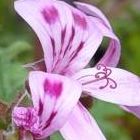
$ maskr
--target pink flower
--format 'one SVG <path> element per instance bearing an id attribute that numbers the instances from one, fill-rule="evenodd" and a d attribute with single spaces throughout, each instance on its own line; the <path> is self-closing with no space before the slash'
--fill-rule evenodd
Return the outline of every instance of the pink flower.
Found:
<path id="1" fill-rule="evenodd" d="M 82 89 L 81 90 L 81 85 L 77 82 L 73 80 L 63 76 L 55 74 L 49 74 L 44 72 L 38 71 L 34 72 L 30 72 L 29 77 L 29 85 L 31 93 L 32 103 L 33 101 L 33 106 L 27 107 L 15 107 L 12 113 L 12 117 L 13 121 L 18 127 L 31 133 L 35 139 L 41 139 L 47 137 L 53 133 L 54 132 L 58 130 L 64 125 L 71 114 L 71 113 L 77 104 L 77 108 L 78 107 L 77 103 L 80 97 Z"/>
<path id="2" fill-rule="evenodd" d="M 41 42 L 44 54 L 44 60 L 46 64 L 47 73 L 56 73 L 60 75 L 46 74 L 39 72 L 38 79 L 45 79 L 46 75 L 52 77 L 52 79 L 56 77 L 61 78 L 60 74 L 65 76 L 72 82 L 76 81 L 80 84 L 77 88 L 82 88 L 83 93 L 105 101 L 113 103 L 126 107 L 140 106 L 140 79 L 135 75 L 122 69 L 107 67 L 110 66 L 116 66 L 119 60 L 120 54 L 120 43 L 113 31 L 106 17 L 96 7 L 83 3 L 75 2 L 77 9 L 61 1 L 51 0 L 20 0 L 15 3 L 15 7 L 17 11 L 29 24 L 33 28 Z M 53 132 L 59 129 L 61 133 L 66 140 L 75 140 L 79 139 L 83 140 L 88 139 L 105 140 L 105 139 L 94 119 L 90 115 L 86 109 L 78 102 L 81 94 L 71 83 L 72 87 L 65 95 L 65 99 L 69 99 L 74 94 L 79 94 L 70 101 L 73 105 L 73 108 L 63 123 L 63 118 L 57 117 L 56 122 L 62 125 L 59 127 L 52 123 L 52 128 L 49 127 L 44 130 L 37 129 L 37 131 L 45 133 L 39 133 L 42 137 L 50 135 L 48 129 L 49 129 Z M 104 36 L 108 37 L 110 38 L 110 42 L 106 52 L 102 58 L 95 67 L 84 69 L 89 62 L 101 43 Z M 31 75 L 29 78 L 33 101 L 35 108 L 40 108 L 39 101 L 34 96 L 44 95 L 43 86 L 44 84 L 35 78 L 32 80 Z M 49 98 L 48 102 L 43 102 L 43 109 L 47 112 L 48 107 L 54 100 L 54 103 L 59 101 L 59 97 L 52 101 L 55 95 L 55 87 L 50 85 L 46 87 L 52 92 L 53 98 Z M 44 117 L 34 118 L 37 120 L 41 118 L 43 122 L 38 125 L 46 125 L 43 120 L 45 118 L 49 118 L 50 114 L 45 113 Z M 22 126 L 22 124 L 26 124 L 27 118 L 25 123 L 18 121 L 18 117 L 14 117 L 14 121 L 18 126 Z M 24 125 L 24 129 L 29 130 L 34 134 L 33 128 L 27 127 L 27 129 Z M 31 85 L 34 80 L 38 84 Z M 25 113 L 32 109 L 25 109 Z M 63 106 L 62 109 L 67 109 L 67 106 Z M 62 83 L 66 83 L 65 82 L 62 77 Z M 66 117 L 68 113 L 63 112 Z M 14 116 L 18 116 L 17 112 Z M 36 110 L 33 109 L 31 112 Z"/>

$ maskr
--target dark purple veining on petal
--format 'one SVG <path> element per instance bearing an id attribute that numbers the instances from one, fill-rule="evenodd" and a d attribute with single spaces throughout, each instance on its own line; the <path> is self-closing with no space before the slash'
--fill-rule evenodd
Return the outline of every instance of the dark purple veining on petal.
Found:
<path id="1" fill-rule="evenodd" d="M 53 82 L 47 79 L 46 79 L 44 83 L 44 92 L 52 97 L 56 97 L 57 98 L 61 95 L 63 87 L 62 82 L 58 81 Z"/>
<path id="2" fill-rule="evenodd" d="M 70 58 L 71 56 L 70 62 L 76 57 L 83 47 L 84 46 L 84 42 L 81 42 L 77 48 L 71 55 Z"/>
<path id="3" fill-rule="evenodd" d="M 59 54 L 57 58 L 56 57 L 57 61 L 55 63 L 53 68 L 52 71 L 53 72 L 61 60 L 61 57 L 64 50 L 63 58 L 65 54 L 69 47 L 69 46 L 71 39 L 70 40 L 65 49 L 64 48 L 64 43 L 66 32 L 66 25 L 63 30 L 62 28 L 61 35 L 61 46 Z M 73 35 L 72 34 L 72 36 L 73 36 Z"/>
<path id="4" fill-rule="evenodd" d="M 41 100 L 39 100 L 39 106 L 38 115 L 41 116 L 43 111 L 43 104 Z"/>
<path id="5" fill-rule="evenodd" d="M 68 51 L 69 48 L 71 43 L 72 43 L 73 39 L 75 35 L 75 29 L 76 28 L 72 27 L 71 34 L 69 41 L 65 49 L 63 57 L 64 56 L 65 56 L 67 51 Z"/>
<path id="6" fill-rule="evenodd" d="M 66 25 L 65 27 L 61 32 L 61 45 L 63 46 L 66 33 Z M 61 46 L 61 48 L 62 48 L 62 47 Z"/>
<path id="7" fill-rule="evenodd" d="M 70 62 L 73 61 L 74 58 L 77 57 L 77 56 L 80 51 L 84 46 L 84 42 L 81 42 L 75 51 L 74 50 L 70 56 L 69 62 L 68 62 L 66 66 L 65 64 L 65 66 L 61 72 L 60 73 L 60 74 L 65 75 L 68 71 L 68 67 L 70 66 Z"/>
<path id="8" fill-rule="evenodd" d="M 75 23 L 83 29 L 85 30 L 87 27 L 87 23 L 85 17 L 82 16 L 77 13 L 73 13 L 73 16 Z"/>
<path id="9" fill-rule="evenodd" d="M 51 125 L 51 123 L 55 116 L 56 116 L 57 112 L 52 112 L 48 120 L 47 120 L 45 124 L 46 124 L 43 128 L 43 130 L 47 128 Z"/>
<path id="10" fill-rule="evenodd" d="M 53 38 L 51 37 L 50 36 L 52 46 L 53 56 L 54 58 L 56 56 L 55 47 L 55 42 Z"/>
<path id="11" fill-rule="evenodd" d="M 41 12 L 45 20 L 48 24 L 53 24 L 59 19 L 59 15 L 57 9 L 53 6 L 48 7 L 44 8 L 42 12 Z"/>

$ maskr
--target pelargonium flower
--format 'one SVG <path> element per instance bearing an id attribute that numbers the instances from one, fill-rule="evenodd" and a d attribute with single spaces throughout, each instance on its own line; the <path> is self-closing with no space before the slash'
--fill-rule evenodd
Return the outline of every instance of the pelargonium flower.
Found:
<path id="1" fill-rule="evenodd" d="M 36 138 L 43 138 L 48 136 L 61 127 L 66 121 L 70 113 L 77 103 L 81 94 L 81 86 L 75 81 L 63 76 L 55 74 L 50 74 L 39 71 L 35 71 L 37 72 L 30 72 L 29 77 L 29 84 L 33 106 L 27 107 L 15 107 L 12 114 L 12 117 L 15 124 L 22 129 L 31 132 L 35 139 Z M 68 97 L 67 99 L 68 95 L 69 93 L 69 99 Z M 75 90 L 72 89 L 74 88 Z"/>
<path id="2" fill-rule="evenodd" d="M 103 140 L 105 139 L 101 132 L 96 123 L 89 114 L 86 110 L 78 101 L 82 92 L 82 89 L 80 84 L 76 81 L 60 75 L 56 74 L 49 74 L 44 72 L 38 71 L 33 71 L 35 72 L 30 72 L 29 77 L 29 84 L 33 106 L 27 107 L 16 107 L 13 109 L 12 116 L 13 122 L 23 131 L 29 132 L 33 135 L 33 139 L 43 139 L 49 136 L 54 132 L 60 129 L 60 131 L 63 137 L 67 140 L 76 140 L 79 138 L 83 139 L 83 140 L 92 138 L 96 138 L 96 140 Z M 70 126 L 68 125 L 64 128 L 61 130 L 62 126 L 67 123 L 67 120 L 69 120 L 71 124 Z M 21 135 L 21 139 L 26 139 L 26 132 L 25 135 Z"/>
<path id="3" fill-rule="evenodd" d="M 71 6 L 66 3 L 61 1 L 51 0 L 20 0 L 15 3 L 15 7 L 17 11 L 29 24 L 33 28 L 41 42 L 44 54 L 44 60 L 46 64 L 47 73 L 56 73 L 70 78 L 77 81 L 82 87 L 83 93 L 105 101 L 117 104 L 124 107 L 122 108 L 140 106 L 140 79 L 135 75 L 131 73 L 121 69 L 108 67 L 109 66 L 116 66 L 119 60 L 120 54 L 120 44 L 118 39 L 114 33 L 108 21 L 101 11 L 94 7 L 90 5 L 83 3 L 75 2 L 76 8 Z M 73 139 L 77 140 L 78 139 L 89 139 L 93 138 L 101 140 L 105 139 L 94 120 L 82 105 L 78 103 L 72 113 L 69 117 L 66 122 L 60 130 L 61 134 L 68 140 Z M 104 36 L 109 37 L 110 41 L 109 45 L 105 54 L 94 68 L 86 68 L 85 67 L 95 53 L 102 41 Z M 69 93 L 67 98 L 69 98 Z"/>
<path id="4" fill-rule="evenodd" d="M 107 19 L 100 10 L 95 7 L 85 3 L 75 2 L 74 3 L 77 8 L 71 6 L 64 2 L 55 0 L 20 0 L 15 3 L 15 8 L 18 13 L 26 20 L 36 33 L 41 42 L 44 54 L 44 59 L 46 64 L 47 72 L 51 72 L 66 75 L 72 75 L 85 67 L 91 59 L 95 53 L 101 43 L 104 35 L 105 36 L 110 38 L 110 42 L 106 52 L 98 63 L 103 64 L 107 66 L 116 66 L 118 63 L 120 55 L 120 44 L 118 39 L 114 33 Z M 124 109 L 135 114 L 136 116 L 140 118 L 140 111 L 139 106 L 131 107 L 128 105 L 123 107 Z M 135 92 L 131 95 L 135 94 L 137 99 L 139 95 L 137 91 L 133 91 Z M 120 90 L 120 99 L 123 95 Z M 129 85 L 133 85 L 131 79 Z M 137 78 L 137 85 L 139 82 L 139 78 Z M 126 74 L 125 79 L 128 79 Z M 128 95 L 125 97 L 127 100 Z M 113 94 L 112 96 L 117 95 Z M 117 70 L 114 71 L 117 72 Z M 119 79 L 119 73 L 118 76 Z"/>

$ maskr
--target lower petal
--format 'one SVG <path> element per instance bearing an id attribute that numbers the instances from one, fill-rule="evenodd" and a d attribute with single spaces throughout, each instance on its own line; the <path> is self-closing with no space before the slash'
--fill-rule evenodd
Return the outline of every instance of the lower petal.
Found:
<path id="1" fill-rule="evenodd" d="M 85 139 L 89 140 L 93 139 L 98 140 L 104 140 L 106 139 L 102 133 L 95 120 L 94 119 L 89 113 L 82 105 L 82 104 L 79 103 L 75 108 L 72 113 L 67 122 L 60 131 L 62 135 L 65 138 L 63 139 L 70 140 L 79 140 L 77 139 L 83 140 L 87 140 Z"/>
<path id="2" fill-rule="evenodd" d="M 90 68 L 82 70 L 73 77 L 74 78 L 78 80 L 83 86 L 83 90 L 89 94 L 89 95 L 105 101 L 121 105 L 132 106 L 139 106 L 140 104 L 140 78 L 132 73 L 129 72 L 118 68 L 111 68 L 100 64 L 96 67 L 94 68 Z"/>
<path id="3" fill-rule="evenodd" d="M 64 76 L 56 74 L 52 74 L 39 71 L 31 71 L 29 75 L 29 82 L 33 103 L 34 107 L 37 109 L 38 115 L 40 119 L 40 126 L 39 124 L 42 133 L 40 135 L 36 135 L 36 138 L 39 139 L 47 137 L 53 133 L 61 128 L 65 123 L 69 117 L 73 109 L 77 103 L 80 97 L 82 92 L 81 85 L 76 81 Z"/>

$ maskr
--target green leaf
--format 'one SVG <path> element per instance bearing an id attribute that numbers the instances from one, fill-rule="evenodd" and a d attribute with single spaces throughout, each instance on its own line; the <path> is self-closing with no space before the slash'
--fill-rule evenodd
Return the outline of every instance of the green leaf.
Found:
<path id="1" fill-rule="evenodd" d="M 11 44 L 11 45 L 6 48 L 3 52 L 4 53 L 2 54 L 7 56 L 3 58 L 6 58 L 4 59 L 11 60 L 15 58 L 20 54 L 26 51 L 26 52 L 31 50 L 31 47 L 27 42 L 23 41 L 18 41 Z"/>
<path id="2" fill-rule="evenodd" d="M 60 134 L 61 133 L 57 132 L 51 136 L 50 139 L 53 140 L 64 140 Z"/>
<path id="3" fill-rule="evenodd" d="M 95 118 L 103 132 L 107 138 L 109 140 L 132 140 L 131 138 L 124 128 L 121 127 L 120 122 L 120 117 L 124 115 L 124 112 L 118 107 L 112 104 L 104 102 L 98 101 L 96 101 L 94 105 L 91 110 L 90 110 L 92 114 Z"/>

